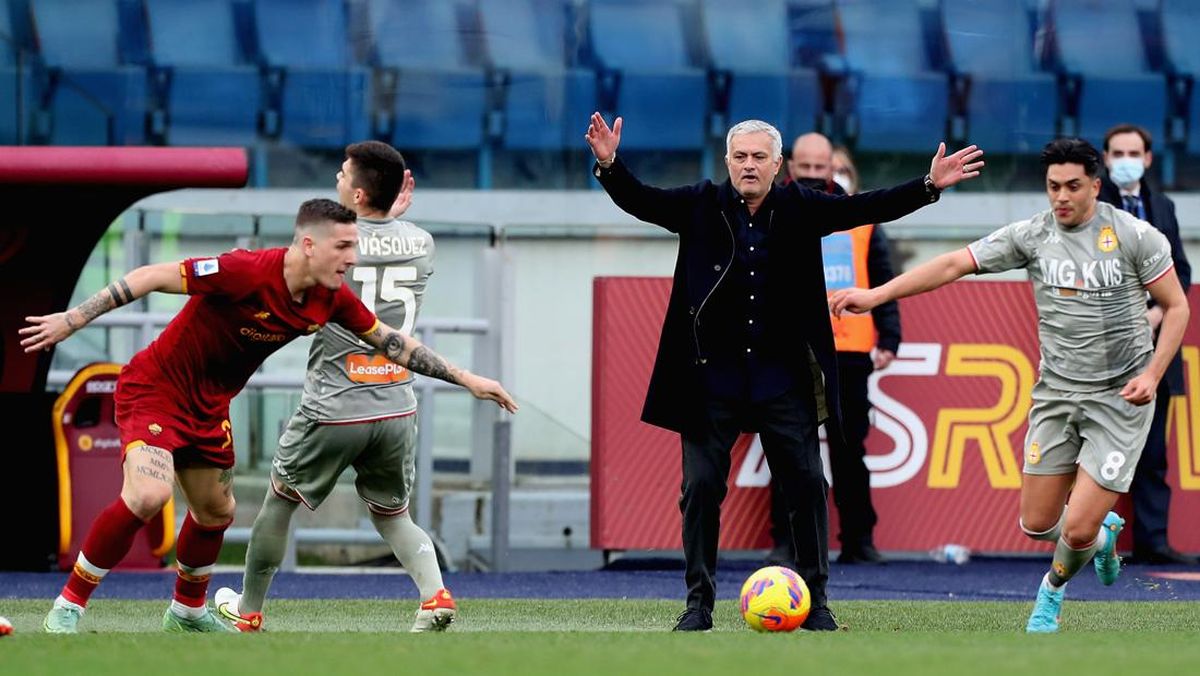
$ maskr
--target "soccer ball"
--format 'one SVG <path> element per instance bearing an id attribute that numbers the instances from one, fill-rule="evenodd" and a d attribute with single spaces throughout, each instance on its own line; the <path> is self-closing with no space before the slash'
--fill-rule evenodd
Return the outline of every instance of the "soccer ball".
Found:
<path id="1" fill-rule="evenodd" d="M 760 632 L 770 632 L 793 631 L 801 625 L 809 614 L 811 602 L 810 593 L 804 581 L 796 572 L 781 566 L 763 567 L 750 575 L 742 587 L 740 598 L 741 613 L 750 628 Z"/>

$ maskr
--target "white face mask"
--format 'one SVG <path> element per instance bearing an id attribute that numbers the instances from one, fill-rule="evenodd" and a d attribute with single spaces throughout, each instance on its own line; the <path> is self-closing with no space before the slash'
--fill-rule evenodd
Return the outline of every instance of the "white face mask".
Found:
<path id="1" fill-rule="evenodd" d="M 1124 157 L 1112 160 L 1109 172 L 1110 178 L 1117 184 L 1121 186 L 1130 186 L 1139 182 L 1143 176 L 1145 169 L 1142 158 Z"/>
<path id="2" fill-rule="evenodd" d="M 847 172 L 835 172 L 833 175 L 833 181 L 843 189 L 848 195 L 851 191 L 852 182 Z"/>

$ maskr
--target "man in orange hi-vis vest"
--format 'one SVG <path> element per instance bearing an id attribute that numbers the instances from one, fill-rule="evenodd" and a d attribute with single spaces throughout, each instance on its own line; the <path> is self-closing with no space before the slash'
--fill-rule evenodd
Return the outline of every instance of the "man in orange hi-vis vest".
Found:
<path id="1" fill-rule="evenodd" d="M 843 435 L 828 434 L 834 499 L 839 514 L 841 551 L 837 559 L 838 563 L 881 563 L 885 560 L 873 544 L 873 530 L 877 520 L 870 495 L 870 475 L 865 463 L 865 440 L 869 430 L 868 378 L 875 369 L 884 369 L 894 359 L 901 340 L 900 318 L 897 304 L 891 301 L 866 314 L 856 315 L 845 314 L 832 320 L 837 355 L 843 413 Z M 865 225 L 848 231 L 835 233 L 822 239 L 827 291 L 851 287 L 869 288 L 884 284 L 893 277 L 888 242 L 880 227 Z M 840 156 L 844 165 L 838 167 L 830 141 L 821 134 L 809 133 L 796 138 L 788 165 L 789 179 L 809 188 L 835 194 L 854 194 L 858 177 L 846 155 Z M 793 559 L 784 501 L 773 484 L 772 491 L 772 534 L 775 545 L 767 560 L 785 565 Z"/>

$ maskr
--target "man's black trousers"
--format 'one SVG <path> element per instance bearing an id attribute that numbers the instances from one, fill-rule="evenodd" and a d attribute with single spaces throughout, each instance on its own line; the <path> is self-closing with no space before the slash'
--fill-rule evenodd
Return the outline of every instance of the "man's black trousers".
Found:
<path id="1" fill-rule="evenodd" d="M 715 580 L 721 504 L 726 494 L 731 461 L 730 451 L 741 431 L 757 431 L 773 477 L 783 490 L 788 509 L 792 536 L 798 545 L 797 570 L 811 590 L 813 606 L 825 605 L 828 574 L 828 530 L 827 489 L 820 456 L 814 398 L 810 388 L 802 387 L 763 402 L 712 400 L 707 405 L 707 416 L 700 416 L 681 437 L 683 477 L 680 504 L 682 515 L 682 535 L 686 565 L 687 607 L 712 609 L 715 597 Z"/>

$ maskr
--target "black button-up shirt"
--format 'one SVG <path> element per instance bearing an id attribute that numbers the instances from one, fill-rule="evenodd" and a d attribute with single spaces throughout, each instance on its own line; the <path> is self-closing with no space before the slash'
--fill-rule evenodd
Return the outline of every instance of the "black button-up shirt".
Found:
<path id="1" fill-rule="evenodd" d="M 773 225 L 773 211 L 766 201 L 752 217 L 743 199 L 739 198 L 738 207 L 729 223 L 733 233 L 735 244 L 732 262 L 700 313 L 699 326 L 707 359 L 703 366 L 707 385 L 711 394 L 720 398 L 756 401 L 763 401 L 782 394 L 805 381 L 805 375 L 790 366 L 784 353 L 786 341 L 782 336 L 772 334 L 767 315 L 767 276 L 768 236 Z M 706 317 L 736 318 L 716 326 L 703 323 Z"/>

